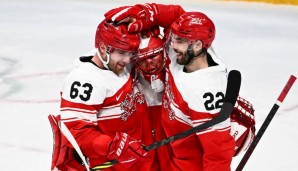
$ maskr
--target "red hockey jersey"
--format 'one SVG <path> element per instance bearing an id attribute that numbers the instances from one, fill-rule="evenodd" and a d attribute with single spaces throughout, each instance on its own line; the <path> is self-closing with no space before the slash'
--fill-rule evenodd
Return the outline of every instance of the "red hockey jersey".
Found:
<path id="1" fill-rule="evenodd" d="M 165 77 L 165 70 L 163 70 L 157 75 L 152 75 L 145 79 L 139 74 L 137 75 L 136 84 L 139 91 L 144 95 L 145 99 L 145 105 L 139 105 L 137 111 L 143 113 L 143 133 L 142 142 L 146 145 L 150 145 L 157 141 L 167 138 L 161 124 L 162 97 L 165 84 L 164 85 Z M 142 164 L 141 170 L 156 171 L 168 170 L 168 165 L 170 157 L 167 146 L 163 146 L 151 151 L 153 152 L 150 154 L 152 155 L 151 159 L 146 163 Z"/>

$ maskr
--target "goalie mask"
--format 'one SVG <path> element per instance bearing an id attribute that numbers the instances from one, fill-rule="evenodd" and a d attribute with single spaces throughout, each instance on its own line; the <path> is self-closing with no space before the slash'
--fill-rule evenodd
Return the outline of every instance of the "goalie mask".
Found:
<path id="1" fill-rule="evenodd" d="M 143 38 L 141 39 L 141 43 L 138 51 L 132 58 L 136 68 L 138 72 L 139 72 L 144 76 L 156 75 L 157 74 L 161 71 L 165 64 L 165 59 L 163 56 L 163 41 L 162 39 L 158 37 L 151 36 L 148 38 Z"/>
<path id="2" fill-rule="evenodd" d="M 138 52 L 134 55 L 132 59 L 135 65 L 136 69 L 141 76 L 150 83 L 152 89 L 156 92 L 162 92 L 164 89 L 164 72 L 161 72 L 164 67 L 166 58 L 165 60 L 163 53 L 163 47 L 164 43 L 162 39 L 159 37 L 150 36 L 149 38 L 145 37 L 141 39 L 141 43 Z"/>
<path id="3" fill-rule="evenodd" d="M 237 101 L 234 107 L 234 109 L 231 115 L 231 130 L 230 134 L 232 135 L 235 140 L 236 144 L 234 156 L 236 156 L 240 153 L 248 149 L 248 148 L 252 142 L 255 136 L 255 123 L 254 110 L 252 104 L 250 103 L 246 100 L 240 97 L 238 97 Z"/>

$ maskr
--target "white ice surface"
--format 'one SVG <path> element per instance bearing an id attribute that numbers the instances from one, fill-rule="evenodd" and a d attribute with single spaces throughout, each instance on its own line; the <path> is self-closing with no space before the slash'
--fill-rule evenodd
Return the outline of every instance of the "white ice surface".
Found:
<path id="1" fill-rule="evenodd" d="M 112 8 L 122 5 L 141 3 L 146 1 L 134 1 L 120 0 L 116 1 L 96 0 L 1 0 L 0 11 L 0 138 L 0 170 L 6 171 L 11 170 L 40 171 L 50 170 L 52 146 L 52 135 L 50 126 L 47 120 L 47 115 L 51 113 L 55 114 L 59 113 L 59 93 L 62 81 L 71 67 L 75 58 L 87 52 L 93 48 L 95 31 L 98 23 L 103 19 L 103 13 Z M 253 103 L 256 110 L 257 129 L 260 127 L 276 100 L 280 92 L 291 74 L 298 76 L 298 6 L 274 5 L 258 3 L 217 2 L 188 0 L 181 4 L 187 11 L 202 11 L 213 19 L 218 29 L 214 46 L 229 68 L 241 70 L 243 79 L 240 95 Z M 298 83 L 295 83 L 244 169 L 248 171 L 298 171 L 298 146 Z M 242 156 L 234 158 L 232 165 L 233 171 L 236 167 Z M 157 2 L 171 3 L 162 0 Z"/>

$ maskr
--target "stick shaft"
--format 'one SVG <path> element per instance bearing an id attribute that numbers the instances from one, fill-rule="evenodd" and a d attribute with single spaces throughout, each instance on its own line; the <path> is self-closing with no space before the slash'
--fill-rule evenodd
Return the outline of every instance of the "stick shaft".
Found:
<path id="1" fill-rule="evenodd" d="M 267 116 L 260 129 L 257 134 L 252 143 L 246 152 L 235 171 L 242 171 L 242 170 L 249 159 L 254 150 L 259 142 L 261 138 L 265 132 L 271 121 L 275 115 L 281 104 L 285 98 L 292 86 L 296 80 L 296 77 L 292 75 L 291 76 L 280 94 L 276 102 L 273 106 L 271 110 Z"/>

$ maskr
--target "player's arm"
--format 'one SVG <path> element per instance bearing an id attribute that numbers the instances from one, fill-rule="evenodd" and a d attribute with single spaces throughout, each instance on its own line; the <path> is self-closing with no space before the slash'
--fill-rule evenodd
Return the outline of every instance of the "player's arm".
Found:
<path id="1" fill-rule="evenodd" d="M 216 170 L 229 171 L 231 162 L 234 152 L 235 142 L 233 138 L 230 134 L 230 120 L 229 118 L 224 121 L 216 125 L 215 125 L 208 129 L 197 133 L 197 137 L 199 141 L 202 146 L 204 153 L 204 170 Z M 210 84 L 211 89 L 206 90 L 202 92 L 201 96 L 200 94 L 202 107 L 198 110 L 194 110 L 191 116 L 192 121 L 194 127 L 213 118 L 218 115 L 219 111 L 220 111 L 224 96 L 224 91 L 225 93 L 224 87 L 218 87 L 217 89 L 215 84 Z"/>
<path id="2" fill-rule="evenodd" d="M 179 5 L 167 5 L 151 3 L 147 3 L 145 4 L 138 4 L 134 6 L 127 6 L 121 7 L 108 11 L 105 15 L 106 20 L 114 22 L 118 24 L 127 22 L 130 23 L 128 27 L 128 31 L 133 32 L 138 32 L 144 30 L 150 29 L 154 26 L 160 26 L 166 28 L 168 28 L 174 20 L 175 20 L 186 11 Z"/>
<path id="3" fill-rule="evenodd" d="M 99 91 L 103 89 L 97 85 L 93 82 L 76 76 L 72 77 L 71 74 L 65 82 L 61 95 L 61 105 L 60 107 L 61 121 L 64 122 L 76 140 L 84 154 L 90 157 L 94 157 L 100 155 L 108 155 L 109 146 L 112 141 L 113 137 L 108 136 L 103 134 L 98 130 L 97 123 L 97 114 L 101 108 L 102 99 L 105 97 L 104 92 Z M 98 98 L 98 100 L 95 99 Z"/>
<path id="4" fill-rule="evenodd" d="M 127 167 L 129 167 L 147 155 L 146 151 L 141 148 L 140 142 L 121 132 L 116 132 L 115 135 L 106 135 L 101 132 L 98 127 L 97 115 L 102 107 L 102 103 L 106 96 L 105 88 L 92 80 L 84 79 L 69 79 L 63 89 L 61 100 L 61 121 L 64 122 L 78 143 L 84 155 L 85 155 L 89 158 L 98 158 L 103 157 L 108 160 L 115 160 Z"/>

